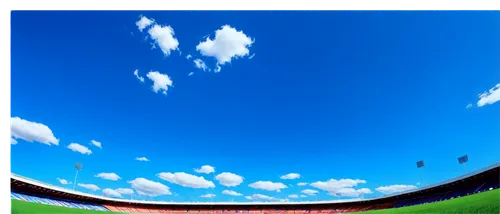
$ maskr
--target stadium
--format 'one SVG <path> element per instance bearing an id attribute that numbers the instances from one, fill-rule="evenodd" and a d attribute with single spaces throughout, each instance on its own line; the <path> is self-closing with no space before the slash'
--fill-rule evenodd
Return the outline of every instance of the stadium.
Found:
<path id="1" fill-rule="evenodd" d="M 11 214 L 65 213 L 72 214 L 156 213 L 171 214 L 312 214 L 369 213 L 376 214 L 421 213 L 500 213 L 500 79 L 500 36 L 498 12 L 432 11 L 405 12 L 401 11 L 289 11 L 162 11 L 157 9 L 150 11 L 10 11 L 11 60 L 10 87 L 10 148 L 3 150 L 10 155 L 10 194 Z"/>
<path id="2" fill-rule="evenodd" d="M 444 211 L 455 213 L 500 213 L 500 194 L 498 189 L 500 185 L 500 162 L 479 170 L 448 180 L 421 188 L 386 196 L 368 199 L 347 200 L 342 202 L 332 201 L 289 202 L 237 203 L 233 202 L 191 203 L 182 202 L 178 203 L 151 201 L 125 200 L 93 195 L 58 187 L 13 174 L 11 176 L 11 183 L 12 213 L 92 213 L 91 211 L 83 212 L 85 210 L 131 213 L 158 213 L 179 214 L 183 213 L 194 214 L 225 213 L 231 214 L 238 213 L 264 214 L 283 213 L 350 213 L 379 210 L 383 213 L 428 213 L 440 213 Z M 457 201 L 451 207 L 444 204 L 438 204 L 444 201 Z M 438 205 L 433 208 L 428 208 L 418 212 L 418 207 Z M 461 206 L 459 200 L 472 199 Z M 71 209 L 53 209 L 57 206 Z"/>

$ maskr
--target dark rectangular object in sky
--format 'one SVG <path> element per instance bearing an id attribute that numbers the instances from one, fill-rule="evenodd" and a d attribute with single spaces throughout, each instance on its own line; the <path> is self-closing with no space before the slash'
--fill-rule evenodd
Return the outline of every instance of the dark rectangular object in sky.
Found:
<path id="1" fill-rule="evenodd" d="M 424 161 L 422 160 L 417 162 L 416 161 L 417 167 L 418 168 L 424 167 Z"/>
<path id="2" fill-rule="evenodd" d="M 459 165 L 460 164 L 468 162 L 468 155 L 465 155 L 458 158 Z"/>

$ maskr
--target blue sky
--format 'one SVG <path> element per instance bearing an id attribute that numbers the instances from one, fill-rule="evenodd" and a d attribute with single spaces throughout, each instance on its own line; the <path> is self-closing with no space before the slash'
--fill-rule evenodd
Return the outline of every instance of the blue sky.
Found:
<path id="1" fill-rule="evenodd" d="M 12 12 L 11 31 L 11 131 L 16 143 L 11 145 L 11 172 L 56 185 L 72 188 L 72 184 L 62 185 L 57 178 L 73 182 L 75 161 L 84 164 L 76 183 L 97 185 L 98 191 L 77 187 L 79 191 L 102 195 L 104 189 L 128 188 L 134 191 L 134 198 L 171 201 L 329 200 L 378 196 L 384 188 L 395 191 L 425 183 L 433 183 L 464 174 L 464 169 L 455 159 L 464 154 L 469 154 L 468 171 L 499 161 L 500 119 L 500 71 L 500 14 L 496 12 L 153 12 L 129 12 Z M 426 162 L 424 182 L 414 163 L 422 158 Z M 121 178 L 115 181 L 95 177 L 100 173 L 114 173 Z M 215 172 L 206 174 L 194 171 L 204 165 L 214 166 Z M 299 179 L 283 179 L 279 177 L 291 173 L 301 174 Z M 205 71 L 195 66 L 196 58 L 204 62 Z M 221 194 L 225 190 L 237 191 L 241 196 Z M 159 191 L 140 192 L 149 185 Z M 91 139 L 100 142 L 102 149 L 92 145 Z M 143 16 L 149 20 L 143 19 L 141 32 L 137 23 Z M 137 157 L 146 157 L 149 161 L 137 161 Z M 214 198 L 199 197 L 214 193 Z M 244 177 L 241 183 L 233 175 Z"/>

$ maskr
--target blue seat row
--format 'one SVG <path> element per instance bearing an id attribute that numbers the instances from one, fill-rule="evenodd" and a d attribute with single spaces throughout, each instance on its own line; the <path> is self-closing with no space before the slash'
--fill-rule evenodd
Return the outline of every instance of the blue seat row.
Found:
<path id="1" fill-rule="evenodd" d="M 13 192 L 11 192 L 11 198 L 13 199 L 30 202 L 34 203 L 38 203 L 42 204 L 59 206 L 71 208 L 76 208 L 89 210 L 108 211 L 110 211 L 108 209 L 103 206 L 99 205 L 89 204 L 71 201 L 63 200 L 59 200 L 48 198 L 41 197 Z"/>

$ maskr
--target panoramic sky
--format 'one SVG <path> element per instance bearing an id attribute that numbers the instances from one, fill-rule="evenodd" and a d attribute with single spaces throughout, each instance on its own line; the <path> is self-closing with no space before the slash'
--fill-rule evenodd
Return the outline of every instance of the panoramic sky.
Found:
<path id="1" fill-rule="evenodd" d="M 93 12 L 11 12 L 11 172 L 62 187 L 110 197 L 165 201 L 289 201 L 338 200 L 374 197 L 420 187 L 453 178 L 499 161 L 500 135 L 500 13 L 494 12 L 171 12 L 164 11 Z M 466 154 L 470 157 L 466 167 L 458 164 L 457 158 Z M 83 164 L 75 183 L 75 162 Z M 425 160 L 425 167 L 420 171 L 415 165 L 418 160 Z"/>

